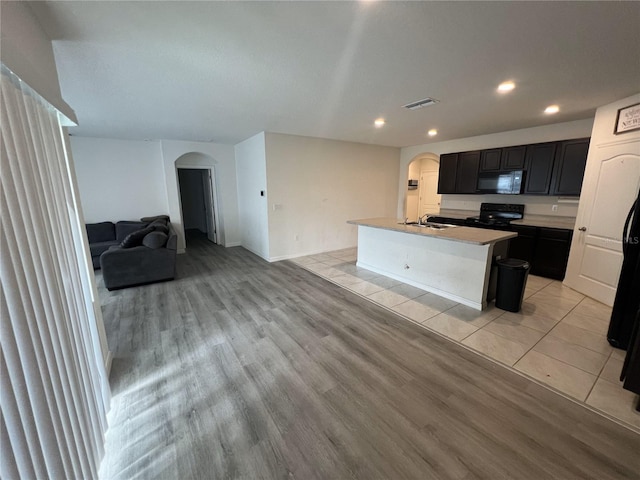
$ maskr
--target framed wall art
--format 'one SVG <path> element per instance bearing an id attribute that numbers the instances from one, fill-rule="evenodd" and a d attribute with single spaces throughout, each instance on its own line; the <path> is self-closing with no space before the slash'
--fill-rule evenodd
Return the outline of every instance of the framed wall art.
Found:
<path id="1" fill-rule="evenodd" d="M 640 103 L 619 109 L 617 114 L 615 126 L 614 130 L 614 134 L 619 134 L 633 131 L 640 130 Z"/>

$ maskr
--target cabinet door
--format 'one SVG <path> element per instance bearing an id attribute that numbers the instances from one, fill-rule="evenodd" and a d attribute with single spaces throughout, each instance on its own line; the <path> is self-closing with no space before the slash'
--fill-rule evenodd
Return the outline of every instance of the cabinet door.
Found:
<path id="1" fill-rule="evenodd" d="M 555 163 L 552 194 L 556 195 L 579 196 L 581 189 L 586 163 L 590 139 L 585 139 L 572 140 L 561 142 L 559 146 Z"/>
<path id="2" fill-rule="evenodd" d="M 508 255 L 509 257 L 528 261 L 528 262 L 532 263 L 534 256 L 535 247 L 536 243 L 537 227 L 531 226 L 515 226 L 511 225 L 511 230 L 518 233 L 518 237 L 509 240 L 509 244 Z"/>
<path id="3" fill-rule="evenodd" d="M 502 153 L 502 149 L 492 149 L 490 150 L 485 150 L 481 152 L 481 157 L 480 172 L 500 171 L 500 162 Z"/>
<path id="4" fill-rule="evenodd" d="M 510 147 L 502 149 L 501 166 L 501 170 L 520 170 L 524 169 L 525 164 L 526 152 L 526 146 L 519 146 L 515 147 Z"/>
<path id="5" fill-rule="evenodd" d="M 572 235 L 572 230 L 549 228 L 540 227 L 534 257 L 532 263 L 531 274 L 559 280 L 564 279 L 567 266 Z"/>
<path id="6" fill-rule="evenodd" d="M 546 143 L 544 144 L 535 144 L 527 147 L 526 158 L 526 180 L 524 194 L 534 194 L 545 195 L 549 194 L 557 143 Z"/>
<path id="7" fill-rule="evenodd" d="M 453 153 L 451 154 L 445 154 L 440 156 L 440 163 L 438 183 L 438 194 L 449 194 L 456 193 L 456 177 L 458 158 L 458 153 Z"/>
<path id="8" fill-rule="evenodd" d="M 456 179 L 456 193 L 467 193 L 472 194 L 477 192 L 477 185 L 478 173 L 480 162 L 480 151 L 473 152 L 464 152 L 459 154 Z"/>

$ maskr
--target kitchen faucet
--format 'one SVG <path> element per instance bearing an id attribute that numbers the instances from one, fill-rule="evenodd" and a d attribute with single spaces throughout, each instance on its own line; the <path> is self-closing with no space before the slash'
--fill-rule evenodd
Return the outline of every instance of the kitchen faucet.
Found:
<path id="1" fill-rule="evenodd" d="M 425 214 L 419 217 L 418 220 L 418 225 L 422 225 L 423 223 L 427 223 L 429 214 L 427 213 L 425 213 Z"/>

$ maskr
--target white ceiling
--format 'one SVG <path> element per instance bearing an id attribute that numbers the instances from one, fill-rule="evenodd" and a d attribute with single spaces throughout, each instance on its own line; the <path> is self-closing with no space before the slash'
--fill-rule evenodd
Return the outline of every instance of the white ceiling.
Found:
<path id="1" fill-rule="evenodd" d="M 74 135 L 140 139 L 175 139 L 237 143 L 263 130 L 393 146 L 407 146 L 592 117 L 597 107 L 640 91 L 640 2 L 144 2 L 32 2 L 32 9 L 52 39 L 64 98 L 76 112 L 81 126 L 71 129 Z M 437 105 L 410 112 L 400 106 L 430 96 L 441 101 Z M 494 88 L 505 79 L 517 82 L 517 89 L 508 95 L 498 95 Z M 541 111 L 552 102 L 560 105 L 561 113 L 547 117 Z M 383 116 L 388 124 L 381 129 L 373 129 L 373 120 Z M 431 127 L 441 132 L 433 140 L 425 135 Z"/>

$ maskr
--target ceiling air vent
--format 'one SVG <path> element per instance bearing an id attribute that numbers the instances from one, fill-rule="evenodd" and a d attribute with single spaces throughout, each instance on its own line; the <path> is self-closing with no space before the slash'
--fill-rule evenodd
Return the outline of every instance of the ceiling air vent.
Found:
<path id="1" fill-rule="evenodd" d="M 408 109 L 410 110 L 414 110 L 428 106 L 433 105 L 439 102 L 438 100 L 428 97 L 427 98 L 414 102 L 404 105 L 403 107 Z"/>

